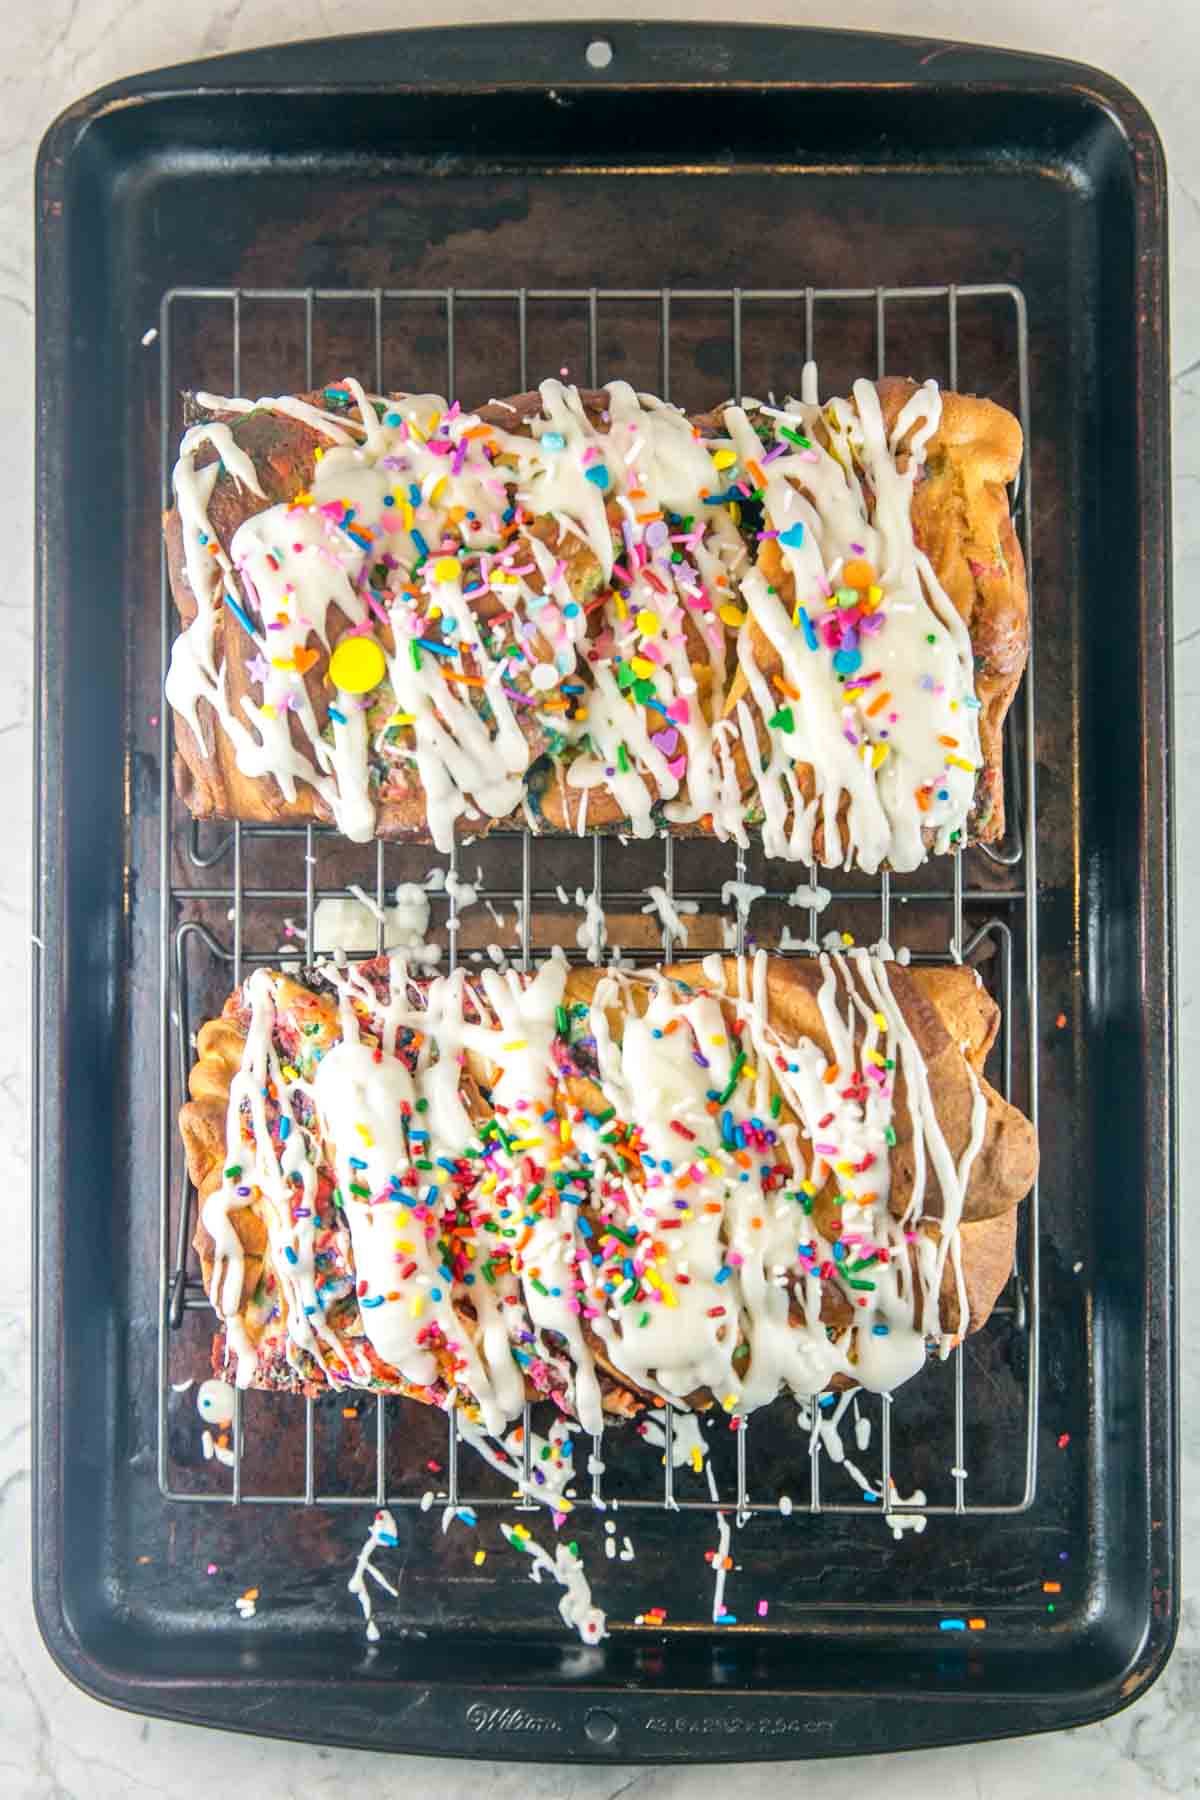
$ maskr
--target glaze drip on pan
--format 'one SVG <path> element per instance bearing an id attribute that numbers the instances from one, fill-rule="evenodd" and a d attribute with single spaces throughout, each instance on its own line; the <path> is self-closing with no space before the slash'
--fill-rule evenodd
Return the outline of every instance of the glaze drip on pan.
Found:
<path id="1" fill-rule="evenodd" d="M 424 836 L 446 851 L 454 837 L 504 820 L 550 830 L 700 831 L 798 861 L 901 870 L 994 830 L 999 724 L 1023 662 L 1023 613 L 1014 668 L 999 669 L 1002 704 L 980 697 L 976 577 L 949 591 L 914 529 L 914 500 L 943 421 L 943 398 L 933 382 L 890 395 L 860 380 L 848 398 L 819 405 L 811 366 L 801 399 L 778 409 L 751 402 L 696 419 L 619 381 L 591 395 L 550 380 L 536 394 L 467 412 L 437 396 L 369 397 L 354 380 L 324 390 L 318 399 L 202 400 L 209 417 L 186 432 L 175 472 L 174 582 L 186 624 L 174 647 L 166 693 L 178 716 L 186 792 L 196 811 L 271 818 L 305 807 L 359 842 L 377 834 Z M 1000 484 L 1020 460 L 1020 430 L 998 407 L 952 399 L 1012 426 L 992 458 Z M 1008 598 L 1019 613 L 1024 589 L 1013 575 Z"/>

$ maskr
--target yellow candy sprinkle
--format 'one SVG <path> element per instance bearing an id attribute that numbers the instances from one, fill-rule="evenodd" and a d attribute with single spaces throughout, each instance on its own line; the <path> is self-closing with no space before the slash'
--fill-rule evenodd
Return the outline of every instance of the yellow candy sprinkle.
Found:
<path id="1" fill-rule="evenodd" d="M 883 591 L 881 586 L 873 584 L 868 587 L 867 597 L 873 606 L 877 606 L 883 597 Z"/>
<path id="2" fill-rule="evenodd" d="M 877 771 L 887 759 L 889 752 L 889 745 L 877 743 L 874 747 L 872 755 L 872 768 Z"/>
<path id="3" fill-rule="evenodd" d="M 719 610 L 719 617 L 725 624 L 735 629 L 739 628 L 745 623 L 747 615 L 735 605 L 730 603 L 722 606 Z"/>
<path id="4" fill-rule="evenodd" d="M 974 765 L 967 760 L 956 755 L 947 755 L 946 761 L 949 765 L 960 768 L 968 772 L 975 773 Z"/>
<path id="5" fill-rule="evenodd" d="M 373 1138 L 368 1128 L 361 1123 L 356 1123 L 355 1129 L 359 1134 L 365 1145 L 369 1147 L 373 1145 Z"/>
<path id="6" fill-rule="evenodd" d="M 877 1011 L 873 1016 L 874 1022 L 878 1030 L 883 1031 L 887 1031 L 887 1019 L 881 1012 Z"/>
<path id="7" fill-rule="evenodd" d="M 482 1549 L 475 1551 L 473 1560 L 476 1567 L 482 1566 L 486 1559 L 486 1551 Z"/>
<path id="8" fill-rule="evenodd" d="M 634 656 L 631 660 L 633 670 L 636 676 L 642 679 L 652 679 L 656 673 L 656 665 L 646 658 Z"/>
<path id="9" fill-rule="evenodd" d="M 699 1445 L 693 1446 L 690 1454 L 691 1466 L 696 1473 L 702 1472 L 703 1464 L 703 1453 Z"/>
<path id="10" fill-rule="evenodd" d="M 528 1047 L 528 1040 L 513 1040 L 503 1045 L 504 1051 L 517 1051 Z"/>
<path id="11" fill-rule="evenodd" d="M 638 612 L 636 619 L 637 630 L 645 636 L 653 636 L 659 631 L 660 623 L 657 614 L 650 610 L 644 609 Z"/>
<path id="12" fill-rule="evenodd" d="M 329 675 L 335 686 L 345 692 L 356 694 L 365 693 L 378 686 L 386 672 L 386 660 L 383 650 L 374 639 L 355 636 L 342 639 L 334 650 L 329 662 Z"/>
<path id="13" fill-rule="evenodd" d="M 264 702 L 260 709 L 263 716 L 273 719 L 276 715 L 276 709 L 273 704 Z"/>
<path id="14" fill-rule="evenodd" d="M 712 454 L 712 463 L 717 470 L 722 471 L 735 465 L 737 460 L 735 452 L 728 449 L 719 449 Z"/>
<path id="15" fill-rule="evenodd" d="M 731 502 L 729 508 L 730 518 L 735 525 L 740 524 L 742 515 L 742 510 L 740 504 L 736 502 Z"/>
<path id="16" fill-rule="evenodd" d="M 460 575 L 460 565 L 456 558 L 450 557 L 442 557 L 436 562 L 434 570 L 436 578 L 440 581 L 457 581 Z"/>
<path id="17" fill-rule="evenodd" d="M 419 1295 L 415 1295 L 412 1300 L 410 1306 L 410 1315 L 413 1319 L 417 1319 L 421 1317 L 424 1306 L 423 1296 Z"/>
<path id="18" fill-rule="evenodd" d="M 854 942 L 853 936 L 846 932 L 841 933 L 842 945 L 849 947 L 853 946 Z"/>
<path id="19" fill-rule="evenodd" d="M 412 505 L 407 501 L 403 501 L 401 505 L 403 524 L 405 531 L 411 531 L 413 525 L 415 521 L 415 511 Z"/>

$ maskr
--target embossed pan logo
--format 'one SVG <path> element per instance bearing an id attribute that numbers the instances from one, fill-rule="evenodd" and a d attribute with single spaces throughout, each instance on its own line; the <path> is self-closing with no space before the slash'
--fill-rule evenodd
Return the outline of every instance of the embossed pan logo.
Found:
<path id="1" fill-rule="evenodd" d="M 501 1732 L 560 1733 L 563 1728 L 555 1719 L 532 1714 L 518 1707 L 489 1707 L 475 1702 L 466 1710 L 466 1721 L 475 1733 Z"/>

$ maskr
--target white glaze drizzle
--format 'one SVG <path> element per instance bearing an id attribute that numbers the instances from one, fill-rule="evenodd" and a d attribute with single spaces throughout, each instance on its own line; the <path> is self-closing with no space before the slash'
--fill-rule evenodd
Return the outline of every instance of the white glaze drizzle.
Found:
<path id="1" fill-rule="evenodd" d="M 368 1577 L 393 1596 L 398 1598 L 399 1589 L 374 1566 L 373 1557 L 381 1545 L 393 1548 L 399 1544 L 395 1518 L 388 1509 L 380 1509 L 374 1516 L 365 1542 L 357 1557 L 354 1570 L 347 1583 L 347 1588 L 358 1600 L 364 1616 L 366 1638 L 373 1643 L 380 1639 L 380 1631 L 373 1618 L 373 1600 L 366 1581 Z"/>

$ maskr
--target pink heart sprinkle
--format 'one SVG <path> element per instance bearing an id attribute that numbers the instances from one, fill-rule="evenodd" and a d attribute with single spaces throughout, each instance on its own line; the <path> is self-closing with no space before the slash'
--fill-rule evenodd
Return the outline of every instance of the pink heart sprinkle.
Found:
<path id="1" fill-rule="evenodd" d="M 677 781 L 682 778 L 683 773 L 686 767 L 687 760 L 686 755 L 682 755 L 674 761 L 668 763 L 668 770 L 673 779 Z"/>
<path id="2" fill-rule="evenodd" d="M 669 717 L 678 723 L 687 724 L 690 718 L 690 710 L 688 700 L 679 698 L 668 704 L 666 709 Z"/>

